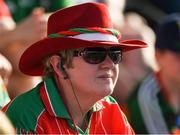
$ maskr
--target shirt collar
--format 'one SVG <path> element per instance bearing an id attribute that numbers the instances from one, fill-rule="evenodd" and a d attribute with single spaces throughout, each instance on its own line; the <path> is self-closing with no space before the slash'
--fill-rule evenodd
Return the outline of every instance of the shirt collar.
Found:
<path id="1" fill-rule="evenodd" d="M 50 78 L 45 78 L 42 86 L 40 89 L 40 94 L 43 101 L 48 112 L 52 115 L 58 117 L 65 118 L 69 119 L 70 117 L 64 104 L 61 98 L 59 91 L 56 86 L 55 83 L 54 79 L 49 77 Z"/>
<path id="2" fill-rule="evenodd" d="M 60 95 L 60 93 L 57 87 L 56 86 L 54 79 L 51 77 L 46 77 L 48 78 L 44 78 L 44 81 L 40 89 L 40 94 L 42 99 L 44 103 L 46 108 L 50 115 L 63 118 L 70 119 L 70 117 L 66 108 Z M 103 109 L 103 104 L 99 101 L 93 106 L 91 111 L 94 112 L 99 111 Z"/>

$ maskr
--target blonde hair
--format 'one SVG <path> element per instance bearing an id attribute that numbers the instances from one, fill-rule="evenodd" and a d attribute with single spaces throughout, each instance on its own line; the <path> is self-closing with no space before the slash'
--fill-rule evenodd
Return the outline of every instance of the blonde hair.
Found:
<path id="1" fill-rule="evenodd" d="M 64 50 L 56 54 L 57 55 L 60 56 L 67 68 L 73 68 L 72 62 L 73 54 L 75 49 L 67 49 L 69 50 Z M 45 66 L 44 71 L 44 76 L 52 76 L 54 72 L 52 67 L 50 63 L 50 58 L 54 55 L 55 55 L 55 54 L 48 56 L 44 61 L 43 64 L 44 62 L 44 68 Z"/>

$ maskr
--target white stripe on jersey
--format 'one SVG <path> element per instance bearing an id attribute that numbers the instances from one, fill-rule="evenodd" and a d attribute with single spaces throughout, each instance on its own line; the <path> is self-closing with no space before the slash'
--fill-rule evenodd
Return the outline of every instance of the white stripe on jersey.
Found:
<path id="1" fill-rule="evenodd" d="M 161 109 L 159 105 L 157 94 L 159 93 L 160 89 L 157 83 L 157 81 L 155 75 L 156 74 L 150 74 L 142 83 L 139 89 L 138 94 L 138 102 L 143 119 L 147 129 L 149 133 L 154 134 L 160 133 L 165 134 L 169 134 L 168 129 L 161 111 Z"/>

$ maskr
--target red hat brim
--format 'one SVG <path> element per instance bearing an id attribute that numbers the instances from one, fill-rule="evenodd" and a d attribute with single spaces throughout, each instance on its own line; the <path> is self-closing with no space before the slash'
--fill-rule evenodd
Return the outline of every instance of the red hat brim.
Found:
<path id="1" fill-rule="evenodd" d="M 20 70 L 24 73 L 28 75 L 35 76 L 42 76 L 43 74 L 44 67 L 43 66 L 43 61 L 46 57 L 57 53 L 62 50 L 76 48 L 96 47 L 111 47 L 113 46 L 120 47 L 124 52 L 139 48 L 143 48 L 147 47 L 147 44 L 144 42 L 140 40 L 126 40 L 118 43 L 106 42 L 89 41 L 80 39 L 63 37 L 58 37 L 56 38 L 46 38 L 39 41 L 30 46 L 23 54 L 20 59 L 19 66 Z"/>

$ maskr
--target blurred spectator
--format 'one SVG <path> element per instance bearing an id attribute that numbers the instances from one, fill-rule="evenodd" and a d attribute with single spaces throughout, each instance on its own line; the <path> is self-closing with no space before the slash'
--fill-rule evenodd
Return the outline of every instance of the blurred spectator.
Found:
<path id="1" fill-rule="evenodd" d="M 147 20 L 149 25 L 154 29 L 161 19 L 162 18 L 166 15 L 172 13 L 176 12 L 180 12 L 180 1 L 178 0 L 127 0 L 125 11 L 128 12 L 136 12 L 142 16 Z"/>
<path id="2" fill-rule="evenodd" d="M 0 31 L 0 33 L 1 39 L 0 37 L 1 52 L 3 55 L 7 57 L 11 64 L 12 64 L 13 68 L 12 74 L 9 79 L 8 92 L 11 99 L 20 94 L 24 92 L 24 90 L 32 87 L 36 84 L 37 80 L 36 78 L 28 77 L 24 75 L 18 70 L 18 66 L 17 64 L 19 60 L 21 54 L 28 45 L 29 43 L 34 42 L 38 39 L 43 37 L 43 34 L 44 36 L 46 32 L 46 28 L 45 26 L 46 22 L 41 20 L 42 14 L 43 16 L 43 11 L 41 11 L 38 9 L 40 11 L 34 11 L 34 13 L 28 18 L 23 22 L 19 24 L 15 27 L 11 29 L 8 29 Z M 32 27 L 30 30 L 29 27 L 32 26 Z M 15 81 L 16 79 L 16 83 Z"/>
<path id="3" fill-rule="evenodd" d="M 7 59 L 0 53 L 0 109 L 10 101 L 10 99 L 8 95 L 6 85 L 7 87 L 9 77 L 12 69 L 11 65 Z"/>
<path id="4" fill-rule="evenodd" d="M 52 12 L 59 9 L 72 5 L 75 3 L 74 0 L 5 0 L 9 8 L 14 20 L 16 21 L 14 22 L 19 22 L 23 20 L 32 13 L 33 10 L 38 7 L 43 7 L 45 13 Z"/>
<path id="5" fill-rule="evenodd" d="M 151 28 L 147 25 L 145 19 L 139 15 L 135 13 L 131 13 L 125 14 L 123 12 L 126 2 L 125 0 L 121 0 L 120 2 L 116 0 L 101 0 L 101 2 L 105 3 L 108 7 L 111 14 L 111 18 L 113 22 L 114 27 L 119 30 L 122 34 L 122 39 L 124 40 L 133 38 L 134 39 L 141 39 L 145 40 L 148 44 L 148 48 L 144 49 L 132 50 L 134 51 L 127 52 L 123 54 L 124 60 L 119 64 L 120 70 L 119 74 L 120 74 L 114 91 L 113 96 L 118 102 L 122 106 L 126 101 L 126 100 L 131 93 L 136 84 L 146 75 L 149 71 L 148 65 L 153 65 L 154 68 L 155 66 L 154 59 L 151 55 L 147 55 L 153 51 L 152 47 L 153 47 L 155 39 L 155 35 Z M 148 53 L 143 53 L 146 52 Z"/>
<path id="6" fill-rule="evenodd" d="M 180 1 L 178 0 L 170 0 L 172 1 L 168 0 L 157 0 L 159 1 L 155 0 L 150 0 L 153 5 L 158 7 L 164 12 L 169 14 L 177 12 L 180 12 Z"/>
<path id="7" fill-rule="evenodd" d="M 106 4 L 109 9 L 110 15 L 111 15 L 111 19 L 113 23 L 113 27 L 119 30 L 119 28 L 120 30 L 122 26 L 123 28 L 124 22 L 124 16 L 123 12 L 125 4 L 125 1 L 127 0 L 116 1 L 118 0 L 96 0 L 99 2 Z"/>
<path id="8" fill-rule="evenodd" d="M 5 30 L 8 28 L 10 29 L 14 26 L 14 22 L 13 22 L 8 8 L 4 1 L 5 0 L 0 0 L 0 31 Z M 1 49 L 1 44 L 0 47 Z"/>
<path id="9" fill-rule="evenodd" d="M 41 79 L 40 77 L 30 77 L 25 75 L 20 72 L 18 68 L 18 64 L 20 56 L 29 45 L 46 36 L 46 29 L 47 19 L 49 15 L 50 14 L 45 12 L 47 11 L 49 12 L 59 8 L 60 8 L 70 2 L 66 2 L 66 0 L 61 0 L 43 1 L 39 0 L 35 1 L 23 0 L 14 0 L 12 1 L 8 0 L 6 1 L 12 13 L 14 20 L 17 21 L 17 22 L 16 26 L 2 32 L 0 32 L 1 39 L 0 40 L 1 47 L 0 47 L 2 54 L 6 56 L 11 63 L 13 67 L 13 71 L 9 81 L 8 90 L 9 95 L 11 99 L 22 93 L 35 86 Z M 37 6 L 41 6 L 41 8 L 36 8 Z M 14 24 L 12 20 L 11 19 L 12 24 Z"/>
<path id="10" fill-rule="evenodd" d="M 10 74 L 11 76 L 12 67 L 9 61 L 0 53 L 0 75 L 3 82 L 6 87 L 8 84 Z"/>
<path id="11" fill-rule="evenodd" d="M 0 127 L 0 134 L 15 134 L 15 130 L 10 121 L 3 112 L 0 111 L 0 118 L 1 122 Z"/>
<path id="12" fill-rule="evenodd" d="M 179 129 L 178 119 L 180 114 L 180 55 L 180 14 L 172 14 L 174 15 L 167 16 L 160 24 L 157 30 L 157 37 L 155 47 L 155 57 L 157 61 L 158 67 L 158 72 L 155 71 L 149 74 L 139 85 L 128 100 L 128 112 L 131 123 L 137 134 L 141 133 L 145 134 L 147 133 L 154 134 L 152 133 L 159 134 L 161 133 L 166 134 L 173 133 L 177 133 Z"/>
<path id="13" fill-rule="evenodd" d="M 0 109 L 7 103 L 11 100 L 10 99 L 7 93 L 7 91 L 6 87 L 8 83 L 8 80 L 12 70 L 12 67 L 10 63 L 1 53 L 1 50 L 0 53 Z M 10 26 L 14 25 L 13 24 L 11 25 L 8 23 L 5 22 L 9 21 L 8 22 L 11 20 L 10 14 L 7 7 L 4 2 L 3 0 L 0 0 L 0 33 L 5 30 L 8 29 L 10 29 Z M 0 49 L 2 47 L 1 43 L 0 45 Z"/>
<path id="14" fill-rule="evenodd" d="M 124 53 L 124 60 L 119 65 L 120 69 L 119 76 L 113 95 L 118 102 L 120 104 L 124 104 L 131 93 L 133 92 L 134 88 L 138 83 L 140 81 L 144 78 L 146 74 L 148 74 L 151 70 L 148 65 L 150 65 L 154 68 L 156 68 L 156 64 L 152 55 L 149 55 L 149 53 L 154 53 L 152 49 L 155 39 L 155 35 L 151 28 L 147 25 L 143 18 L 137 14 L 133 13 L 129 13 L 129 14 L 124 15 L 124 23 L 123 27 L 119 30 L 123 33 L 122 38 L 125 39 L 133 38 L 136 39 L 142 39 L 148 43 L 148 48 L 141 49 L 128 52 Z"/>

